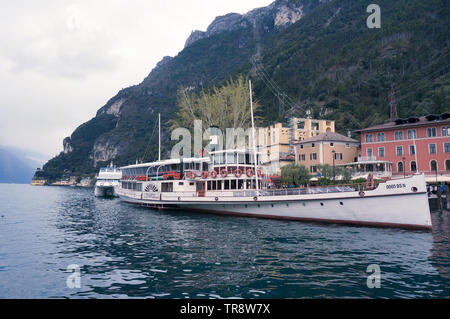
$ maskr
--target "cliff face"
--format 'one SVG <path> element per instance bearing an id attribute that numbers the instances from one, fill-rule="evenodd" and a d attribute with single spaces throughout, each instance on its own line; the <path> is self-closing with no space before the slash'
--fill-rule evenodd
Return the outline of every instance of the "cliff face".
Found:
<path id="1" fill-rule="evenodd" d="M 244 15 L 233 13 L 217 17 L 215 19 L 207 29 L 205 32 L 197 30 L 193 31 L 185 44 L 185 48 L 191 45 L 197 41 L 206 38 L 219 34 L 226 31 L 232 31 L 244 28 L 252 27 L 255 24 L 261 24 L 263 28 L 267 31 L 288 26 L 296 22 L 302 18 L 304 11 L 308 11 L 309 7 L 305 6 L 303 2 L 298 1 L 278 0 L 266 7 L 255 9 Z"/>
<path id="2" fill-rule="evenodd" d="M 450 109 L 446 95 L 439 101 L 435 96 L 438 89 L 450 87 L 449 72 L 449 23 L 450 7 L 442 0 L 421 1 L 417 0 L 379 1 L 382 8 L 382 29 L 366 29 L 367 1 L 278 0 L 266 7 L 253 10 L 244 15 L 230 14 L 215 19 L 205 32 L 195 31 L 186 42 L 186 47 L 175 57 L 165 57 L 140 84 L 122 90 L 98 110 L 96 117 L 80 126 L 70 137 L 64 140 L 64 151 L 45 165 L 44 170 L 49 178 L 56 178 L 67 170 L 79 175 L 96 173 L 98 167 L 112 160 L 118 165 L 133 163 L 138 159 L 151 162 L 157 155 L 157 136 L 155 129 L 157 114 L 161 112 L 163 152 L 169 152 L 169 138 L 165 123 L 176 115 L 176 91 L 181 85 L 194 91 L 221 83 L 231 76 L 242 74 L 253 78 L 255 95 L 261 105 L 259 116 L 266 122 L 281 120 L 287 116 L 303 116 L 307 107 L 317 119 L 323 117 L 337 121 L 337 128 L 343 131 L 382 122 L 388 118 L 389 91 L 392 83 L 396 83 L 400 116 L 419 115 L 433 111 L 435 107 Z M 259 68 L 250 61 L 256 56 L 260 62 Z M 290 98 L 281 98 L 285 94 Z"/>

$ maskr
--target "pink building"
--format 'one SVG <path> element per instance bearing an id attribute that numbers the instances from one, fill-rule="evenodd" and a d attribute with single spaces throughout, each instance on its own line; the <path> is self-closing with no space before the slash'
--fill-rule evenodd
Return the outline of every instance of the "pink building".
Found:
<path id="1" fill-rule="evenodd" d="M 409 175 L 418 172 L 427 174 L 427 181 L 436 181 L 436 176 L 440 182 L 450 182 L 450 113 L 445 113 L 440 115 L 430 115 L 418 118 L 399 119 L 393 122 L 375 126 L 360 130 L 361 136 L 361 161 L 385 162 L 392 163 L 392 175 Z"/>

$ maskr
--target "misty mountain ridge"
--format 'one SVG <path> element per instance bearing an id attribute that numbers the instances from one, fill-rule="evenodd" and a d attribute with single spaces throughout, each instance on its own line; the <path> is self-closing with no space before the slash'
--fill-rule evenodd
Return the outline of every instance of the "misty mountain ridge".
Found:
<path id="1" fill-rule="evenodd" d="M 0 145 L 0 183 L 13 183 L 26 184 L 30 183 L 37 168 L 42 167 L 43 161 L 33 157 L 35 156 L 39 156 L 37 153 L 13 147 L 4 146 Z M 26 155 L 31 154 L 33 155 Z"/>

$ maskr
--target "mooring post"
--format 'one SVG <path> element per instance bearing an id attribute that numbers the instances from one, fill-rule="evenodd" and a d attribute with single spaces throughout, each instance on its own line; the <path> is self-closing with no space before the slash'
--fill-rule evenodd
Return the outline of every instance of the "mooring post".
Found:
<path id="1" fill-rule="evenodd" d="M 439 184 L 437 184 L 437 193 L 438 207 L 438 211 L 441 212 L 442 212 L 442 195 L 441 188 Z"/>
<path id="2" fill-rule="evenodd" d="M 446 209 L 449 210 L 450 210 L 450 185 L 445 185 L 446 187 Z"/>

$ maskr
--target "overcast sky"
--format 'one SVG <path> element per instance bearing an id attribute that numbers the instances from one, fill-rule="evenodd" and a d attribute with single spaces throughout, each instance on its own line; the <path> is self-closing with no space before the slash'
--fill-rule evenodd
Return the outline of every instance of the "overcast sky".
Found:
<path id="1" fill-rule="evenodd" d="M 105 0 L 67 1 L 63 0 L 15 1 L 0 0 L 0 144 L 25 148 L 40 152 L 49 158 L 62 152 L 62 140 L 73 132 L 76 127 L 94 117 L 97 110 L 121 89 L 141 82 L 155 65 L 166 55 L 175 56 L 181 51 L 187 38 L 192 30 L 205 30 L 215 17 L 232 12 L 244 13 L 254 8 L 268 5 L 274 0 L 186 0 Z"/>

